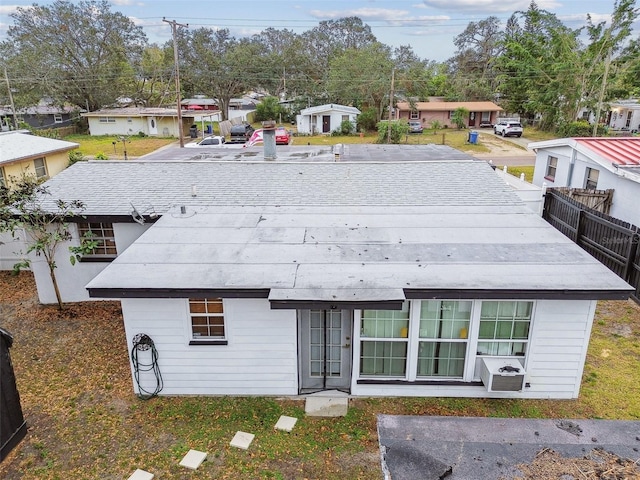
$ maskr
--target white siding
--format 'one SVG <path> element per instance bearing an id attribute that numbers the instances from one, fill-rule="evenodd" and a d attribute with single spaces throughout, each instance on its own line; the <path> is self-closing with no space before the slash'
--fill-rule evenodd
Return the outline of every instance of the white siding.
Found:
<path id="1" fill-rule="evenodd" d="M 73 238 L 71 242 L 60 244 L 56 253 L 56 268 L 55 272 L 63 302 L 75 302 L 91 300 L 85 287 L 94 277 L 108 266 L 110 262 L 81 262 L 74 265 L 70 263 L 70 253 L 67 247 L 79 244 L 77 230 L 73 224 L 72 227 Z M 32 256 L 32 268 L 37 286 L 39 301 L 44 304 L 52 304 L 57 303 L 47 264 L 42 256 Z M 114 223 L 114 233 L 118 254 L 120 254 L 138 238 L 150 225 L 140 225 L 136 223 Z"/>
<path id="2" fill-rule="evenodd" d="M 569 179 L 569 169 L 572 153 L 571 147 L 567 146 L 549 148 L 541 149 L 537 152 L 534 174 L 533 184 L 539 186 L 546 182 L 548 187 L 561 187 L 584 188 L 587 168 L 596 168 L 599 172 L 597 188 L 602 190 L 615 189 L 610 215 L 640 227 L 640 209 L 637 208 L 636 199 L 640 197 L 640 183 L 618 175 L 579 152 L 575 152 L 575 163 Z M 546 172 L 547 160 L 550 155 L 558 158 L 558 165 L 555 180 L 552 182 L 544 177 Z"/>
<path id="3" fill-rule="evenodd" d="M 357 385 L 357 376 L 359 361 L 359 336 L 354 339 L 354 372 L 352 384 L 352 394 L 360 396 L 412 396 L 435 397 L 443 396 L 458 397 L 523 398 L 547 398 L 566 399 L 577 398 L 579 390 L 596 305 L 596 301 L 537 301 L 535 306 L 525 367 L 527 373 L 526 382 L 531 385 L 520 392 L 488 392 L 484 386 L 456 385 L 413 385 L 409 383 L 401 385 L 387 385 L 381 384 Z M 475 363 L 475 355 L 467 360 Z"/>
<path id="4" fill-rule="evenodd" d="M 268 301 L 263 299 L 224 299 L 224 311 L 227 345 L 189 345 L 190 335 L 190 321 L 188 313 L 188 301 L 184 299 L 123 299 L 122 303 L 128 348 L 132 349 L 132 338 L 139 333 L 145 333 L 151 337 L 158 351 L 160 372 L 164 381 L 164 388 L 160 395 L 297 395 L 298 389 L 296 314 L 295 310 L 271 310 Z M 155 389 L 155 380 L 151 373 L 142 374 L 142 387 L 151 390 Z"/>

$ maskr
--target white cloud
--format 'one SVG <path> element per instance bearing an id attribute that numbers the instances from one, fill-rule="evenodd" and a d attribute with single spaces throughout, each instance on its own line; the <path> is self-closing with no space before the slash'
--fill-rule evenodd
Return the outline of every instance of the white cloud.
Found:
<path id="1" fill-rule="evenodd" d="M 499 0 L 423 0 L 425 6 L 453 12 L 480 13 L 488 14 L 502 12 L 513 12 L 519 10 L 527 10 L 531 2 L 530 0 L 513 0 L 509 1 Z M 547 10 L 559 7 L 561 4 L 555 0 L 538 0 L 536 3 L 539 8 Z"/>
<path id="2" fill-rule="evenodd" d="M 33 7 L 32 6 L 26 5 L 0 5 L 0 15 L 9 15 L 15 12 L 19 6 L 25 9 L 29 9 Z"/>
<path id="3" fill-rule="evenodd" d="M 406 10 L 395 10 L 379 8 L 361 8 L 357 9 L 351 9 L 327 11 L 325 10 L 313 10 L 309 13 L 314 17 L 320 19 L 336 19 L 354 16 L 369 20 L 386 20 L 388 21 L 407 17 L 408 13 Z"/>
<path id="4" fill-rule="evenodd" d="M 360 9 L 326 11 L 322 10 L 313 10 L 309 13 L 314 17 L 321 20 L 332 19 L 337 19 L 354 16 L 361 18 L 364 22 L 371 21 L 377 21 L 386 22 L 395 26 L 414 26 L 426 22 L 442 22 L 450 20 L 449 16 L 442 15 L 426 16 L 412 16 L 407 10 L 397 10 L 378 8 L 358 8 Z"/>

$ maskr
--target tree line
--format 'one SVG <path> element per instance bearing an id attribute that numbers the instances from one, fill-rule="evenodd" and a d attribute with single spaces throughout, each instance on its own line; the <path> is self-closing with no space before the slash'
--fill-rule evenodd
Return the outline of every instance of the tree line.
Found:
<path id="1" fill-rule="evenodd" d="M 494 100 L 506 110 L 528 119 L 537 118 L 543 128 L 551 130 L 574 120 L 583 107 L 595 112 L 607 101 L 640 95 L 640 36 L 633 38 L 632 26 L 640 14 L 635 0 L 616 0 L 610 22 L 594 23 L 588 15 L 586 27 L 573 30 L 532 1 L 526 11 L 515 11 L 503 27 L 497 16 L 471 23 L 454 39 L 455 55 L 444 63 L 420 58 L 410 45 L 391 47 L 378 41 L 368 25 L 356 16 L 322 22 L 301 34 L 288 29 L 268 28 L 251 37 L 235 38 L 228 29 L 177 28 L 177 38 L 182 98 L 203 94 L 217 99 L 224 115 L 231 99 L 252 90 L 297 102 L 297 109 L 324 103 L 352 104 L 379 120 L 386 117 L 392 76 L 395 84 L 395 98 L 411 102 L 424 101 L 431 96 L 441 96 L 451 101 Z M 57 1 L 49 6 L 18 7 L 0 50 L 16 106 L 32 106 L 45 97 L 58 104 L 70 104 L 93 111 L 116 103 L 117 98 L 129 98 L 144 106 L 174 105 L 176 100 L 173 41 L 161 45 L 149 43 L 144 31 L 123 14 L 112 10 L 107 0 Z"/>

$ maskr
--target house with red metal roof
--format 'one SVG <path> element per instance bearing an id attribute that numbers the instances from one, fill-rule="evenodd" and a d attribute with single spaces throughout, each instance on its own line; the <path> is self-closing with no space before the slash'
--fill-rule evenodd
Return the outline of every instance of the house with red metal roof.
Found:
<path id="1" fill-rule="evenodd" d="M 527 147 L 536 153 L 536 158 L 533 183 L 539 186 L 545 184 L 549 187 L 566 187 L 593 190 L 614 189 L 613 201 L 609 215 L 636 225 L 640 225 L 640 209 L 638 205 L 640 201 L 640 137 L 589 137 L 587 138 L 567 138 L 531 143 Z"/>

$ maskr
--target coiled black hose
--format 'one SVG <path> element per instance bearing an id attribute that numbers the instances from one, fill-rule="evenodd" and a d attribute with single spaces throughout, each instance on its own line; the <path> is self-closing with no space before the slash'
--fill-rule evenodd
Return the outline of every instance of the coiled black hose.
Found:
<path id="1" fill-rule="evenodd" d="M 158 363 L 158 352 L 152 339 L 147 334 L 136 334 L 133 339 L 133 346 L 131 352 L 131 359 L 133 366 L 135 380 L 138 387 L 138 391 L 137 396 L 144 401 L 157 396 L 163 387 L 163 382 Z M 153 372 L 156 382 L 156 388 L 152 391 L 144 389 L 141 385 L 140 380 L 140 375 L 145 372 Z M 149 363 L 142 363 L 139 358 L 139 352 L 150 350 L 151 358 Z"/>

